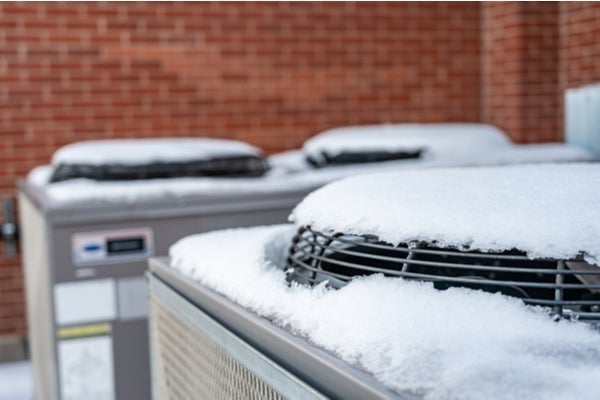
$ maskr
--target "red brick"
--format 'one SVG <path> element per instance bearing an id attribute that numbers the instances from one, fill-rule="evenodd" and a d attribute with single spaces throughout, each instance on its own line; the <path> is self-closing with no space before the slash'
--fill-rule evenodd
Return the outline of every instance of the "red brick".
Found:
<path id="1" fill-rule="evenodd" d="M 508 131 L 514 140 L 521 142 L 544 140 L 558 140 L 562 138 L 561 112 L 559 108 L 561 93 L 559 85 L 559 59 L 561 50 L 559 44 L 559 8 L 557 3 L 506 2 L 502 3 L 486 3 L 482 4 L 483 44 L 483 98 L 482 119 L 496 124 Z M 546 110 L 542 105 L 548 98 L 552 99 L 551 111 Z M 525 98 L 533 106 L 524 108 Z M 539 90 L 540 85 L 544 85 L 544 91 Z"/>
<path id="2" fill-rule="evenodd" d="M 566 89 L 600 81 L 600 3 L 590 2 L 566 2 L 560 4 L 560 20 L 562 45 L 561 60 L 562 69 L 560 77 L 562 88 Z"/>

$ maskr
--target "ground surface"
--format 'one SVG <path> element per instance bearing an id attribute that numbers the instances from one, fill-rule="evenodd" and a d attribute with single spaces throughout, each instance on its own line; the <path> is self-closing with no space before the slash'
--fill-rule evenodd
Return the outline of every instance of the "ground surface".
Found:
<path id="1" fill-rule="evenodd" d="M 16 362 L 0 364 L 0 400 L 29 400 L 33 399 L 33 383 L 31 365 L 30 361 L 22 361 L 20 362 Z"/>

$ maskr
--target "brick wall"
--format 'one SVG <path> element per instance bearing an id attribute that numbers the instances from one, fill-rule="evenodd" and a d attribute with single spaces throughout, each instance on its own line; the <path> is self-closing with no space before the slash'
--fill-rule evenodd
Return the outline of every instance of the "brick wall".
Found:
<path id="1" fill-rule="evenodd" d="M 561 57 L 561 74 L 560 79 L 562 88 L 570 88 L 592 83 L 600 83 L 600 3 L 594 2 L 562 2 L 560 7 Z"/>
<path id="2" fill-rule="evenodd" d="M 497 2 L 482 4 L 482 119 L 501 127 L 511 134 L 514 140 L 521 142 L 556 141 L 562 139 L 562 95 L 559 85 L 559 7 L 558 3 L 534 2 Z"/>
<path id="3" fill-rule="evenodd" d="M 480 119 L 480 5 L 476 3 L 226 3 L 150 3 L 76 3 L 58 4 L 2 2 L 0 10 L 0 196 L 13 195 L 16 180 L 36 165 L 47 163 L 55 148 L 76 140 L 103 138 L 178 135 L 204 135 L 244 139 L 270 152 L 297 147 L 309 136 L 331 126 L 394 121 L 476 121 Z M 0 334 L 24 333 L 22 279 L 19 261 L 7 261 L 0 250 Z"/>

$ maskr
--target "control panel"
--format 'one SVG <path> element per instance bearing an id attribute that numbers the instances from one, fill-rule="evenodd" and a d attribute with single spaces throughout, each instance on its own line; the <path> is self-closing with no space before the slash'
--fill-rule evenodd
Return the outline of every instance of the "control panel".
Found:
<path id="1" fill-rule="evenodd" d="M 154 252 L 153 231 L 149 228 L 135 228 L 131 229 L 76 233 L 72 237 L 72 247 L 73 261 L 76 266 L 98 265 L 118 262 L 144 260 L 152 256 Z"/>

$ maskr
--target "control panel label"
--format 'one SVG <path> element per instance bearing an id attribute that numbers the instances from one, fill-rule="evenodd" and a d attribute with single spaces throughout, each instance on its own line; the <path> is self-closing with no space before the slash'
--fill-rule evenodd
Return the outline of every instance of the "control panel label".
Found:
<path id="1" fill-rule="evenodd" d="M 122 262 L 144 260 L 152 256 L 154 251 L 153 233 L 150 228 L 136 228 L 130 229 L 75 233 L 72 238 L 72 245 L 73 263 L 78 266 L 109 264 L 117 262 Z"/>
<path id="2" fill-rule="evenodd" d="M 78 324 L 99 321 L 109 321 L 115 319 L 117 313 L 116 298 L 116 285 L 114 279 L 103 279 L 99 280 L 91 280 L 76 282 L 59 283 L 54 286 L 54 294 L 56 321 L 59 326 Z"/>

